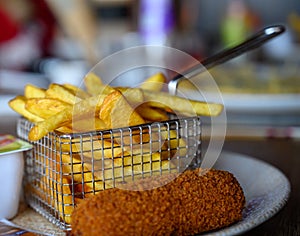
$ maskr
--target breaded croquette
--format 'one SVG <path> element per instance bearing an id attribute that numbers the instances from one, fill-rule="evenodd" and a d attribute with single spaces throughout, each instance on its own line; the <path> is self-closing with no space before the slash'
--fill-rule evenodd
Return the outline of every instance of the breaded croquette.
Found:
<path id="1" fill-rule="evenodd" d="M 131 183 L 130 190 L 126 190 L 118 188 L 105 190 L 94 196 L 85 200 L 76 207 L 72 216 L 72 235 L 127 235 L 192 235 L 203 232 L 218 229 L 229 225 L 237 221 L 241 220 L 245 201 L 243 190 L 235 177 L 227 171 L 213 170 L 206 171 L 203 175 L 203 170 L 197 169 L 195 170 L 188 170 L 176 177 L 174 174 L 170 174 L 158 177 L 147 178 Z M 166 184 L 157 188 L 142 191 L 141 189 L 149 189 L 148 184 L 154 184 L 150 181 L 159 181 Z"/>

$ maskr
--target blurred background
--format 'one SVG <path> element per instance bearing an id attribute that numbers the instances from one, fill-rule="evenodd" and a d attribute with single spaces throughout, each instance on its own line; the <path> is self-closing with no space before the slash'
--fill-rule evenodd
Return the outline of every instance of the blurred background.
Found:
<path id="1" fill-rule="evenodd" d="M 188 53 L 200 61 L 205 58 L 227 47 L 237 44 L 253 33 L 269 25 L 282 24 L 288 29 L 285 33 L 262 47 L 215 68 L 210 71 L 224 95 L 224 102 L 226 106 L 229 124 L 296 127 L 300 124 L 300 105 L 298 101 L 300 92 L 300 0 L 226 0 L 220 1 L 208 0 L 65 0 L 0 0 L 0 111 L 1 119 L 0 132 L 14 132 L 15 125 L 9 117 L 16 115 L 6 104 L 15 94 L 22 94 L 25 84 L 30 83 L 46 88 L 49 83 L 70 83 L 78 85 L 84 76 L 97 62 L 115 52 L 133 46 L 153 44 L 170 46 Z"/>

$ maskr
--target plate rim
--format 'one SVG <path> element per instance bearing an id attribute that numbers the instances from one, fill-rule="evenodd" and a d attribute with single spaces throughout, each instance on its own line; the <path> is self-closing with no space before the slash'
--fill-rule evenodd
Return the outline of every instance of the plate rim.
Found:
<path id="1" fill-rule="evenodd" d="M 223 102 L 227 112 L 246 113 L 257 112 L 265 114 L 272 113 L 276 112 L 276 113 L 285 111 L 286 112 L 300 112 L 300 103 L 296 101 L 298 101 L 300 97 L 299 93 L 275 94 L 258 94 L 252 93 L 254 94 L 248 93 L 222 93 Z"/>
<path id="2" fill-rule="evenodd" d="M 291 185 L 289 180 L 286 176 L 281 170 L 274 166 L 269 163 L 251 156 L 246 154 L 244 154 L 228 151 L 223 151 L 214 166 L 216 165 L 220 165 L 220 158 L 233 159 L 237 158 L 246 160 L 266 167 L 273 171 L 281 178 L 285 186 L 285 191 L 282 192 L 281 197 L 277 202 L 272 208 L 268 209 L 263 213 L 250 222 L 244 222 L 244 219 L 229 226 L 212 232 L 208 232 L 200 235 L 207 236 L 207 235 L 214 236 L 225 236 L 238 235 L 246 232 L 260 225 L 270 219 L 280 211 L 286 204 L 290 196 L 291 189 Z M 246 199 L 246 204 L 245 209 L 247 209 L 248 204 L 251 199 Z M 236 173 L 230 172 L 234 175 Z M 239 182 L 241 181 L 237 178 Z"/>

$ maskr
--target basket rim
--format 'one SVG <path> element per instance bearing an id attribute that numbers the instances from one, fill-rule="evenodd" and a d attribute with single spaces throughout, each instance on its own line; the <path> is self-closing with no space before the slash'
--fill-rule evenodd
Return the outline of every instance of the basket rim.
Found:
<path id="1" fill-rule="evenodd" d="M 80 136 L 86 136 L 90 135 L 92 136 L 108 134 L 112 134 L 118 132 L 127 132 L 131 130 L 142 130 L 146 129 L 155 125 L 164 126 L 166 126 L 170 124 L 179 123 L 183 121 L 189 121 L 194 120 L 201 121 L 201 117 L 199 116 L 192 116 L 190 117 L 181 117 L 159 122 L 149 122 L 138 125 L 122 127 L 118 128 L 99 130 L 86 131 L 82 132 L 66 133 L 62 133 L 58 131 L 52 131 L 47 135 L 49 135 L 65 139 L 71 139 L 76 138 Z M 18 121 L 18 125 L 20 125 L 20 122 L 23 121 L 33 126 L 34 126 L 34 123 L 23 117 L 21 117 Z"/>

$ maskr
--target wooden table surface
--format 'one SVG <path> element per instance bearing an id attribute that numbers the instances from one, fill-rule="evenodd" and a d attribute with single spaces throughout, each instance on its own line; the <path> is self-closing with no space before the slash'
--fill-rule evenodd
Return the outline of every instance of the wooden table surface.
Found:
<path id="1" fill-rule="evenodd" d="M 229 151 L 245 154 L 267 162 L 281 170 L 288 178 L 291 184 L 291 191 L 289 199 L 287 203 L 277 214 L 267 221 L 243 235 L 252 235 L 259 236 L 257 235 L 274 236 L 295 236 L 300 235 L 300 139 L 278 138 L 273 139 L 269 138 L 265 138 L 263 139 L 234 139 L 226 140 L 223 149 Z"/>

